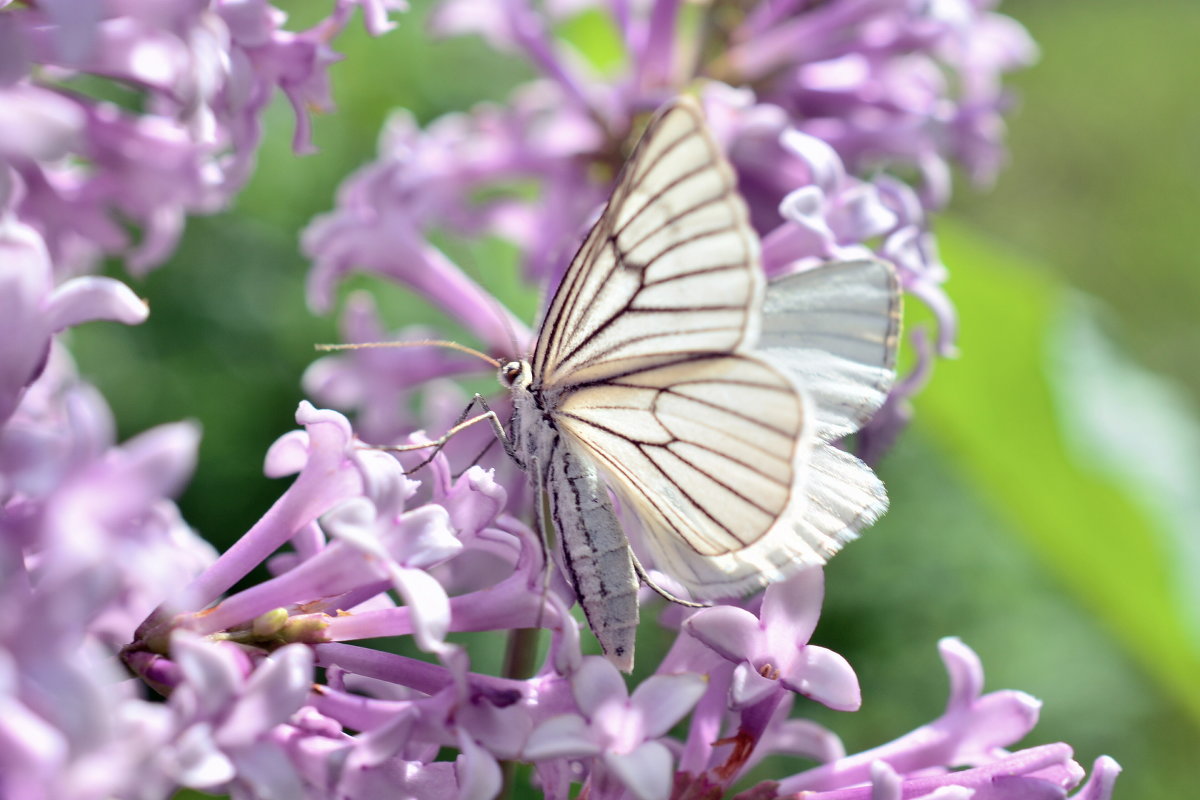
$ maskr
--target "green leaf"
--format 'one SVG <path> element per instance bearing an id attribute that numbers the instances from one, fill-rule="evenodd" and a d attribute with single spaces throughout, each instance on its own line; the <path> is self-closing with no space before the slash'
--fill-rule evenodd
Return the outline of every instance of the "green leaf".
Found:
<path id="1" fill-rule="evenodd" d="M 960 358 L 940 362 L 930 386 L 915 400 L 917 425 L 971 478 L 1072 593 L 1104 622 L 1137 662 L 1197 720 L 1200 716 L 1200 640 L 1188 566 L 1196 564 L 1197 505 L 1178 487 L 1185 474 L 1165 483 L 1154 479 L 1156 464 L 1140 461 L 1170 451 L 1175 464 L 1189 464 L 1181 445 L 1197 435 L 1194 421 L 1167 392 L 1140 391 L 1121 409 L 1111 403 L 1130 382 L 1131 369 L 1098 343 L 1081 318 L 1076 293 L 951 223 L 938 230 L 942 253 L 953 277 L 947 288 L 961 316 Z M 1200 469 L 1194 456 L 1186 469 Z"/>

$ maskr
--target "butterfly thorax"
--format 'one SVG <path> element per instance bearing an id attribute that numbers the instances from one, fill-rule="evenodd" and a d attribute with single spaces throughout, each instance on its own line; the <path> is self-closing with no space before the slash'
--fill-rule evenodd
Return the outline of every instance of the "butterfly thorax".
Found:
<path id="1" fill-rule="evenodd" d="M 532 370 L 527 360 L 509 362 L 500 368 L 499 380 L 510 389 L 513 405 L 513 413 L 510 425 L 513 449 L 521 467 L 530 473 L 531 480 L 536 484 L 540 481 L 536 464 L 546 464 L 548 452 L 559 433 L 539 393 L 533 390 Z"/>

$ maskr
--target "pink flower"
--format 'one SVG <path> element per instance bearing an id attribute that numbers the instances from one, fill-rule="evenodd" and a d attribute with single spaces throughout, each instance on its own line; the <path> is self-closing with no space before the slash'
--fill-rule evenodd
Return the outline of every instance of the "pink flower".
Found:
<path id="1" fill-rule="evenodd" d="M 720 606 L 699 611 L 685 622 L 684 629 L 726 659 L 736 664 L 731 692 L 734 708 L 753 705 L 780 687 L 802 694 L 835 709 L 852 711 L 859 707 L 861 700 L 857 679 L 851 667 L 842 657 L 825 648 L 808 644 L 818 618 L 823 592 L 823 572 L 816 568 L 802 571 L 785 581 L 769 585 L 764 593 L 759 617 L 734 606 Z"/>

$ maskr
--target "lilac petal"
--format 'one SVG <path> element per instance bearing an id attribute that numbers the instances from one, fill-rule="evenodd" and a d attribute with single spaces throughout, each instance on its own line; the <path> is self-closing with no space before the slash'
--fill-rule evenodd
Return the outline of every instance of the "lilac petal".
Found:
<path id="1" fill-rule="evenodd" d="M 410 705 L 402 708 L 383 724 L 364 733 L 358 737 L 358 743 L 347 757 L 346 765 L 348 769 L 373 769 L 381 766 L 403 749 L 410 740 L 419 715 L 415 707 Z"/>
<path id="2" fill-rule="evenodd" d="M 524 757 L 532 761 L 561 758 L 579 758 L 592 756 L 601 752 L 601 748 L 597 742 L 594 733 L 583 718 L 576 714 L 565 714 L 549 718 L 534 730 L 524 748 Z"/>
<path id="3" fill-rule="evenodd" d="M 330 409 L 317 408 L 307 401 L 303 400 L 298 405 L 295 417 L 297 423 L 305 427 L 329 424 L 339 429 L 342 438 L 348 441 L 353 438 L 352 427 L 345 415 Z"/>
<path id="4" fill-rule="evenodd" d="M 509 51 L 516 49 L 512 28 L 515 23 L 510 12 L 506 10 L 506 3 L 489 0 L 442 0 L 430 15 L 428 26 L 430 33 L 438 37 L 460 36 L 470 34 L 480 35 L 494 50 Z"/>
<path id="5" fill-rule="evenodd" d="M 684 629 L 726 659 L 735 663 L 756 658 L 763 650 L 763 632 L 759 619 L 749 612 L 733 606 L 717 606 L 697 612 L 684 623 Z"/>
<path id="6" fill-rule="evenodd" d="M 13 765 L 34 764 L 49 765 L 60 764 L 67 760 L 71 744 L 67 739 L 66 732 L 60 729 L 11 695 L 10 688 L 6 687 L 0 698 L 0 754 L 0 767 L 8 768 Z"/>
<path id="7" fill-rule="evenodd" d="M 236 769 L 231 761 L 216 746 L 213 740 L 210 726 L 206 723 L 199 723 L 191 726 L 178 737 L 171 752 L 174 777 L 182 784 L 191 788 L 201 789 L 210 788 L 215 789 L 232 780 L 236 774 Z"/>
<path id="8" fill-rule="evenodd" d="M 736 710 L 747 708 L 756 704 L 772 693 L 780 690 L 780 683 L 776 680 L 765 677 L 759 673 L 750 662 L 741 662 L 734 670 L 730 688 L 730 706 Z"/>
<path id="9" fill-rule="evenodd" d="M 818 567 L 812 567 L 801 571 L 784 581 L 771 584 L 765 590 L 760 614 L 767 641 L 767 647 L 773 652 L 778 652 L 807 643 L 817 625 L 824 594 L 824 571 Z"/>
<path id="10" fill-rule="evenodd" d="M 304 788 L 300 775 L 282 750 L 271 741 L 260 741 L 249 747 L 239 748 L 229 753 L 234 761 L 238 774 L 238 782 L 246 785 L 248 789 L 243 796 L 257 798 L 296 798 L 304 796 Z"/>
<path id="11" fill-rule="evenodd" d="M 806 255 L 821 255 L 829 251 L 836 241 L 836 236 L 826 220 L 828 209 L 828 200 L 819 187 L 809 185 L 798 188 L 786 195 L 779 205 L 779 214 L 786 220 L 799 228 L 800 232 L 792 232 L 789 249 L 796 252 L 802 252 Z M 797 241 L 795 236 L 803 231 L 803 237 Z"/>
<path id="12" fill-rule="evenodd" d="M 930 793 L 922 796 L 916 800 L 985 800 L 989 796 L 970 788 L 957 786 L 941 786 Z M 1033 796 L 1020 794 L 1009 800 L 1034 800 Z"/>
<path id="13" fill-rule="evenodd" d="M 389 15 L 393 10 L 402 11 L 408 11 L 408 3 L 404 0 L 356 0 L 364 19 L 364 24 L 370 36 L 379 36 L 395 28 L 398 24 L 390 19 Z"/>
<path id="14" fill-rule="evenodd" d="M 55 91 L 31 85 L 4 86 L 4 75 L 8 66 L 5 61 L 12 56 L 12 49 L 6 41 L 4 20 L 7 14 L 0 18 L 0 130 L 5 130 L 5 139 L 0 142 L 0 156 L 13 156 L 50 161 L 61 159 L 80 147 L 86 123 L 80 104 Z M 26 41 L 27 33 L 20 32 L 21 44 Z"/>
<path id="15" fill-rule="evenodd" d="M 193 687 L 195 696 L 204 702 L 207 707 L 218 711 L 222 710 L 240 693 L 243 682 L 243 676 L 236 662 L 224 646 L 213 643 L 183 629 L 177 629 L 171 634 L 170 647 L 171 655 L 180 668 L 186 684 Z"/>
<path id="16" fill-rule="evenodd" d="M 322 518 L 321 526 L 330 537 L 345 541 L 355 548 L 380 560 L 387 561 L 388 555 L 375 531 L 376 513 L 375 505 L 363 497 L 353 497 L 339 504 Z"/>
<path id="17" fill-rule="evenodd" d="M 671 792 L 673 758 L 666 746 L 656 740 L 645 743 L 630 753 L 622 754 L 607 752 L 603 755 L 605 764 L 610 769 L 638 800 L 667 800 Z"/>
<path id="18" fill-rule="evenodd" d="M 1115 760 L 1108 756 L 1101 756 L 1094 761 L 1092 774 L 1087 782 L 1077 794 L 1073 796 L 1072 800 L 1111 800 L 1116 779 L 1121 771 L 1121 766 Z"/>
<path id="19" fill-rule="evenodd" d="M 16 405 L 25 386 L 34 380 L 46 364 L 50 330 L 45 320 L 42 304 L 52 285 L 52 269 L 47 251 L 40 235 L 32 228 L 8 217 L 0 217 L 0 420 L 7 418 Z"/>
<path id="20" fill-rule="evenodd" d="M 119 450 L 120 465 L 127 471 L 125 479 L 128 484 L 139 485 L 150 495 L 155 497 L 174 496 L 183 491 L 195 468 L 201 434 L 200 426 L 193 422 L 179 422 L 162 425 L 142 433 L 126 442 Z"/>
<path id="21" fill-rule="evenodd" d="M 974 755 L 978 758 L 986 758 L 994 753 L 995 749 L 1007 747 L 1020 740 L 1031 731 L 1038 721 L 1041 701 L 1023 692 L 1010 690 L 993 692 L 979 699 L 972 707 L 969 713 L 969 723 L 964 730 L 958 731 L 956 750 L 962 760 Z"/>
<path id="22" fill-rule="evenodd" d="M 507 500 L 507 490 L 496 482 L 494 472 L 472 465 L 456 483 L 444 502 L 450 513 L 455 528 L 462 532 L 477 533 L 484 527 L 493 523 L 496 517 L 503 509 Z"/>
<path id="23" fill-rule="evenodd" d="M 285 721 L 300 708 L 309 695 L 313 679 L 313 658 L 311 650 L 303 644 L 292 644 L 281 648 L 270 655 L 255 671 L 246 684 L 244 695 L 227 718 L 218 734 L 219 741 L 224 747 L 249 745 L 271 728 Z"/>
<path id="24" fill-rule="evenodd" d="M 822 647 L 809 645 L 802 648 L 798 657 L 781 677 L 781 683 L 786 687 L 836 710 L 853 711 L 861 706 L 861 694 L 856 675 L 847 661 L 841 655 Z"/>
<path id="25" fill-rule="evenodd" d="M 877 187 L 869 183 L 861 183 L 843 190 L 839 199 L 838 222 L 837 228 L 839 241 L 863 242 L 877 236 L 881 236 L 896 227 L 899 222 L 898 215 L 884 204 Z"/>
<path id="26" fill-rule="evenodd" d="M 392 582 L 403 597 L 405 604 L 409 607 L 413 622 L 413 634 L 419 647 L 428 652 L 438 652 L 443 649 L 445 636 L 449 629 L 451 618 L 450 604 L 445 590 L 437 580 L 423 570 L 395 568 L 392 572 Z"/>
<path id="27" fill-rule="evenodd" d="M 585 658 L 579 669 L 571 678 L 572 691 L 579 708 L 585 716 L 590 718 L 605 705 L 615 702 L 624 704 L 628 698 L 628 692 L 624 680 L 615 666 L 605 658 L 595 656 Z"/>
<path id="28" fill-rule="evenodd" d="M 799 756 L 823 763 L 837 761 L 845 756 L 844 746 L 840 738 L 830 730 L 809 720 L 799 719 L 788 719 L 783 722 L 772 726 L 771 741 L 771 752 Z"/>
<path id="29" fill-rule="evenodd" d="M 655 738 L 664 735 L 693 708 L 703 695 L 708 685 L 707 676 L 694 673 L 685 673 L 674 675 L 654 675 L 642 682 L 630 697 L 631 706 L 642 713 L 645 738 Z"/>
<path id="30" fill-rule="evenodd" d="M 503 783 L 503 777 L 498 763 L 487 750 L 479 746 L 469 734 L 460 729 L 458 735 L 460 754 L 456 763 L 460 800 L 491 800 L 499 794 Z"/>
<path id="31" fill-rule="evenodd" d="M 298 473 L 302 470 L 308 459 L 310 441 L 306 431 L 290 431 L 277 439 L 269 448 L 264 462 L 264 473 L 267 477 L 276 478 Z"/>
<path id="32" fill-rule="evenodd" d="M 780 135 L 780 143 L 784 149 L 803 160 L 810 170 L 812 182 L 827 195 L 835 191 L 846 179 L 845 168 L 841 159 L 833 148 L 820 138 L 789 128 Z"/>
<path id="33" fill-rule="evenodd" d="M 988 784 L 972 789 L 957 787 L 960 791 L 967 792 L 966 796 L 974 800 L 1063 800 L 1067 793 L 1059 786 L 1054 783 L 1031 776 L 1018 775 L 1014 776 L 996 776 Z M 945 792 L 949 787 L 942 787 L 926 797 L 939 796 L 937 792 Z"/>
<path id="34" fill-rule="evenodd" d="M 402 515 L 399 528 L 403 533 L 403 540 L 400 545 L 389 548 L 392 557 L 410 567 L 424 569 L 447 560 L 463 551 L 464 545 L 456 536 L 450 524 L 450 516 L 444 507 L 436 505 L 427 505 Z"/>
<path id="35" fill-rule="evenodd" d="M 390 454 L 379 450 L 359 449 L 353 452 L 351 456 L 363 480 L 363 492 L 381 509 L 381 513 L 398 512 L 403 509 L 405 501 L 415 494 L 417 487 L 408 477 L 399 461 Z"/>
<path id="36" fill-rule="evenodd" d="M 130 325 L 143 323 L 149 314 L 149 306 L 126 285 L 112 278 L 93 276 L 84 276 L 66 282 L 55 289 L 45 306 L 47 323 L 51 331 L 59 331 L 71 326 L 94 320 L 111 320 Z"/>
<path id="37" fill-rule="evenodd" d="M 938 641 L 938 650 L 948 674 L 950 682 L 950 691 L 946 709 L 948 713 L 957 710 L 968 710 L 982 694 L 984 681 L 982 664 L 977 654 L 957 637 L 945 637 Z"/>
<path id="38" fill-rule="evenodd" d="M 890 765 L 883 761 L 875 761 L 870 765 L 871 787 L 871 795 L 870 800 L 901 800 L 902 794 L 902 779 Z"/>

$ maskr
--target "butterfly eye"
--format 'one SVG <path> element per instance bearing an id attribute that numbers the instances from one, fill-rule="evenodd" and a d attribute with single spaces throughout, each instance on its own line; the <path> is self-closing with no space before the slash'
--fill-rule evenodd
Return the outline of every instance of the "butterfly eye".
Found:
<path id="1" fill-rule="evenodd" d="M 505 364 L 501 367 L 500 374 L 501 381 L 507 386 L 512 386 L 520 376 L 522 371 L 520 362 L 513 361 Z"/>

